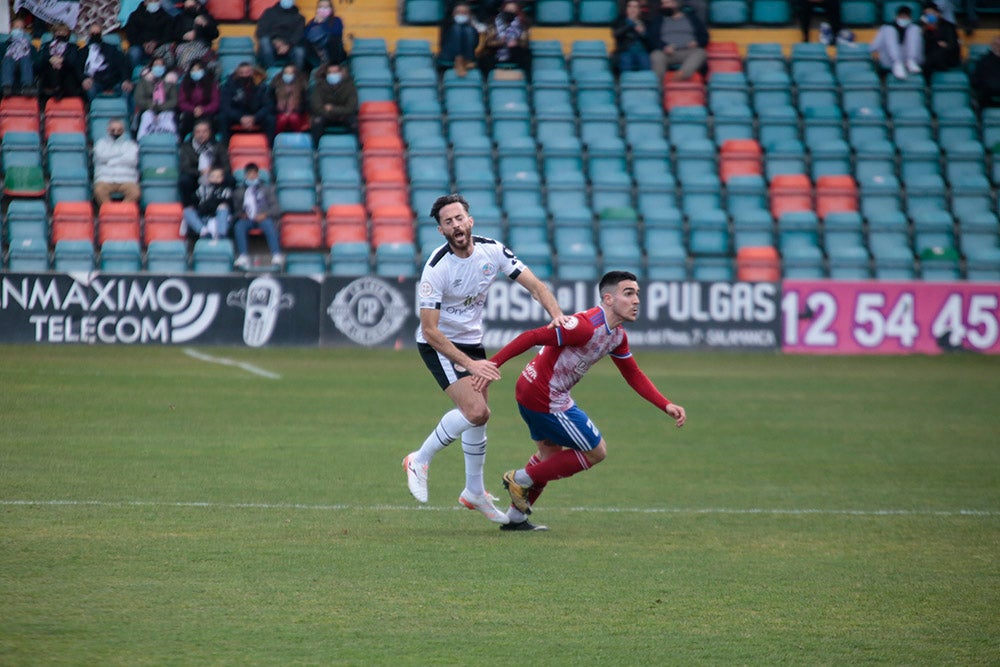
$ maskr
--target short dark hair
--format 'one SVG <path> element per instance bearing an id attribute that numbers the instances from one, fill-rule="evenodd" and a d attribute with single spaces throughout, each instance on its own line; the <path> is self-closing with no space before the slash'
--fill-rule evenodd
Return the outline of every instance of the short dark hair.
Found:
<path id="1" fill-rule="evenodd" d="M 599 291 L 602 295 L 608 290 L 617 286 L 620 282 L 628 280 L 637 282 L 637 276 L 629 271 L 617 270 L 605 273 L 602 277 L 599 283 Z"/>
<path id="2" fill-rule="evenodd" d="M 456 193 L 442 196 L 435 200 L 430 212 L 431 216 L 435 221 L 440 222 L 439 214 L 441 209 L 451 204 L 457 203 L 461 204 L 467 213 L 469 212 L 469 204 L 463 196 Z"/>
<path id="3" fill-rule="evenodd" d="M 904 4 L 897 9 L 896 16 L 905 16 L 912 17 L 912 11 L 909 6 Z"/>
<path id="4" fill-rule="evenodd" d="M 244 167 L 244 173 L 248 171 L 254 171 L 259 172 L 259 167 L 256 163 L 252 162 L 248 162 Z"/>

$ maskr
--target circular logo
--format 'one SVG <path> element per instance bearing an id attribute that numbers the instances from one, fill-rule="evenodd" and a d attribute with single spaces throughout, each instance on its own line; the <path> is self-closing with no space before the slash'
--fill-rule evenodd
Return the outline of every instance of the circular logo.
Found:
<path id="1" fill-rule="evenodd" d="M 484 276 L 490 276 L 496 273 L 497 269 L 496 265 L 491 262 L 486 262 L 482 267 L 482 272 Z"/>
<path id="2" fill-rule="evenodd" d="M 429 297 L 433 292 L 433 288 L 431 284 L 427 281 L 423 281 L 420 285 L 420 296 L 425 297 Z"/>
<path id="3" fill-rule="evenodd" d="M 381 280 L 373 277 L 363 277 L 353 281 L 337 293 L 327 310 L 328 315 L 337 329 L 354 342 L 366 346 L 378 345 L 398 332 L 409 314 L 409 310 L 398 290 Z"/>
<path id="4" fill-rule="evenodd" d="M 562 328 L 567 330 L 571 330 L 576 328 L 579 323 L 579 319 L 575 316 L 573 316 L 564 324 Z"/>

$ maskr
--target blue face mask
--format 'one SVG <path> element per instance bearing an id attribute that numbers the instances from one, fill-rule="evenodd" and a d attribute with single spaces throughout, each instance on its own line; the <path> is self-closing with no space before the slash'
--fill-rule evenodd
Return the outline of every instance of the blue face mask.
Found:
<path id="1" fill-rule="evenodd" d="M 244 180 L 246 181 L 245 182 L 248 187 L 251 187 L 255 185 L 259 182 L 259 178 L 248 178 Z"/>
<path id="2" fill-rule="evenodd" d="M 16 28 L 10 30 L 9 36 L 14 39 L 22 37 L 26 34 L 23 30 Z"/>
<path id="3" fill-rule="evenodd" d="M 205 72 L 204 70 L 193 70 L 190 72 L 190 76 L 193 81 L 200 81 L 204 78 Z"/>
<path id="4" fill-rule="evenodd" d="M 151 67 L 151 71 L 155 78 L 159 78 L 163 77 L 166 72 L 166 68 L 161 65 L 155 65 Z"/>
<path id="5" fill-rule="evenodd" d="M 454 23 L 461 25 L 468 23 L 469 19 L 469 16 L 465 14 L 454 15 Z"/>
<path id="6" fill-rule="evenodd" d="M 295 4 L 294 0 L 280 0 L 279 4 L 281 8 L 286 9 L 291 9 Z"/>
<path id="7" fill-rule="evenodd" d="M 147 12 L 154 13 L 158 12 L 161 6 L 157 1 L 153 3 L 148 3 L 146 6 Z"/>
<path id="8" fill-rule="evenodd" d="M 282 79 L 286 84 L 290 84 L 294 81 L 295 75 L 291 73 L 282 73 Z"/>
<path id="9" fill-rule="evenodd" d="M 929 25 L 936 25 L 938 18 L 935 14 L 929 14 L 924 16 L 924 21 Z"/>
<path id="10" fill-rule="evenodd" d="M 327 82 L 331 85 L 336 85 L 340 83 L 342 79 L 342 74 L 336 73 L 331 73 L 326 75 Z"/>

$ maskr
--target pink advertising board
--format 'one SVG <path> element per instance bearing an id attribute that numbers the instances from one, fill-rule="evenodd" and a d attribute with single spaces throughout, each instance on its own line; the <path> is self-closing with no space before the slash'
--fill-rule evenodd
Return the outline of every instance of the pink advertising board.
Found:
<path id="1" fill-rule="evenodd" d="M 935 354 L 959 349 L 992 354 L 1000 354 L 1000 283 L 866 282 L 787 280 L 782 283 L 783 352 L 804 354 Z"/>

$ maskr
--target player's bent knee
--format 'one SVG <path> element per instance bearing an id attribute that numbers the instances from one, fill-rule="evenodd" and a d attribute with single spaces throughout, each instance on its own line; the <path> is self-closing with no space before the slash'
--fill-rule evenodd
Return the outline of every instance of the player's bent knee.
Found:
<path id="1" fill-rule="evenodd" d="M 604 461 L 608 453 L 603 443 L 598 447 L 585 453 L 585 457 L 592 466 Z"/>
<path id="2" fill-rule="evenodd" d="M 474 409 L 471 409 L 464 413 L 467 420 L 475 426 L 480 426 L 487 423 L 491 415 L 489 407 L 485 405 Z"/>

